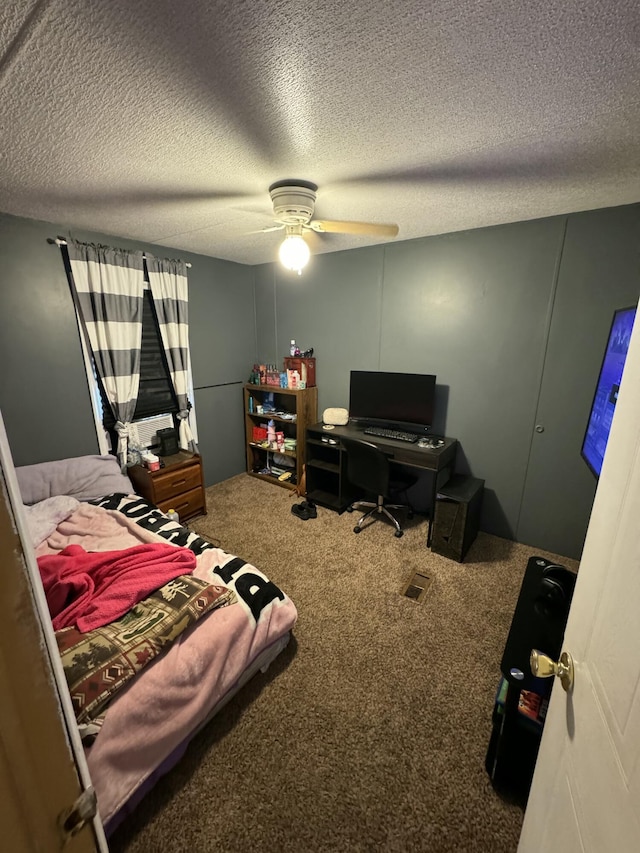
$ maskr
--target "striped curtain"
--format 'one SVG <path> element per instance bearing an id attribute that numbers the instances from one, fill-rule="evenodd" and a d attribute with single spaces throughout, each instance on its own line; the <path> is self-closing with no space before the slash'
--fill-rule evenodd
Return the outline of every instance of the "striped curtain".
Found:
<path id="1" fill-rule="evenodd" d="M 188 288 L 186 270 L 186 264 L 181 261 L 165 259 L 161 260 L 146 254 L 146 260 L 150 287 L 158 320 L 160 332 L 179 408 L 179 444 L 182 449 L 199 452 L 189 422 L 190 403 L 188 398 L 190 367 L 190 356 L 188 334 Z"/>
<path id="2" fill-rule="evenodd" d="M 99 245 L 81 243 L 73 240 L 67 240 L 76 306 L 90 346 L 97 372 L 102 382 L 116 421 L 115 427 L 118 437 L 117 454 L 122 467 L 126 466 L 129 430 L 134 414 L 139 390 L 144 281 L 143 252 L 130 252 Z"/>

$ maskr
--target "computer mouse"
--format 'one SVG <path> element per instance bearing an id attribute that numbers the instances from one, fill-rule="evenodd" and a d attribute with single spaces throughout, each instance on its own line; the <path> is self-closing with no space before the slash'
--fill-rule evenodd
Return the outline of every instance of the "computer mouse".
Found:
<path id="1" fill-rule="evenodd" d="M 439 438 L 431 437 L 427 437 L 425 438 L 419 439 L 417 443 L 419 447 L 427 448 L 432 449 L 437 449 L 444 446 L 444 440 Z"/>

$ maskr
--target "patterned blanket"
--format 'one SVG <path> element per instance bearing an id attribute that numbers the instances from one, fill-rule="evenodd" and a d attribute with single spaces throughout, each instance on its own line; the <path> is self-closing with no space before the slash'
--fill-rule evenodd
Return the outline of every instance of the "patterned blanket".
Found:
<path id="1" fill-rule="evenodd" d="M 121 690 L 132 677 L 155 658 L 181 634 L 206 613 L 235 602 L 235 594 L 226 587 L 211 585 L 188 574 L 172 580 L 141 601 L 121 618 L 87 633 L 82 633 L 74 626 L 56 631 L 56 638 L 77 721 L 81 724 L 93 723 L 90 729 L 81 730 L 81 734 L 96 735 L 104 717 L 104 709 L 115 694 Z"/>

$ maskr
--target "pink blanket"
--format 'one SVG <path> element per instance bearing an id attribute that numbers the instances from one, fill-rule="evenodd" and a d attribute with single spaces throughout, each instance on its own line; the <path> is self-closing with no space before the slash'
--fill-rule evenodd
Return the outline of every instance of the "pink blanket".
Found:
<path id="1" fill-rule="evenodd" d="M 76 626 L 83 633 L 105 625 L 121 617 L 137 603 L 174 578 L 192 572 L 196 565 L 195 554 L 185 549 L 177 549 L 170 544 L 148 543 L 120 550 L 93 553 L 76 544 L 69 545 L 56 554 L 38 557 L 38 564 L 54 629 Z"/>

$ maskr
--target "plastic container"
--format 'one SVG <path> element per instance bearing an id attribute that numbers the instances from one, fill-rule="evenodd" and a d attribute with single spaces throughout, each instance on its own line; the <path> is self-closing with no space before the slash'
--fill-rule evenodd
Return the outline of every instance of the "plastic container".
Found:
<path id="1" fill-rule="evenodd" d="M 167 510 L 166 514 L 169 519 L 175 522 L 179 522 L 179 516 L 176 510 L 172 508 L 168 510 Z"/>
<path id="2" fill-rule="evenodd" d="M 156 471 L 160 469 L 160 460 L 158 456 L 150 453 L 146 453 L 143 457 L 145 466 L 151 471 Z"/>
<path id="3" fill-rule="evenodd" d="M 293 356 L 292 357 L 296 355 L 296 351 L 297 349 L 295 340 L 292 339 L 290 345 L 290 356 Z"/>

